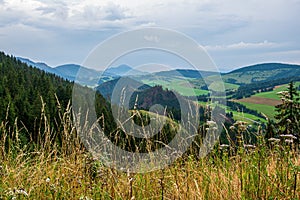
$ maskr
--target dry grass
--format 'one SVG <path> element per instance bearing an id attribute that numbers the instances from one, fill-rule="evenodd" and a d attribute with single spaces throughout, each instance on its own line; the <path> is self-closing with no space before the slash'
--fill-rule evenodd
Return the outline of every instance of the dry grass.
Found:
<path id="1" fill-rule="evenodd" d="M 300 199 L 299 188 L 300 168 L 300 156 L 291 147 L 279 145 L 269 149 L 261 139 L 255 150 L 249 150 L 239 147 L 237 152 L 233 157 L 229 151 L 216 148 L 207 157 L 200 159 L 190 156 L 176 160 L 172 165 L 162 170 L 141 174 L 133 174 L 121 172 L 105 167 L 98 161 L 93 159 L 88 152 L 85 152 L 77 137 L 71 119 L 70 106 L 61 114 L 60 119 L 63 126 L 62 132 L 64 145 L 60 147 L 54 142 L 49 139 L 50 131 L 49 127 L 45 129 L 45 137 L 40 139 L 34 150 L 28 151 L 27 147 L 18 147 L 18 128 L 10 129 L 4 121 L 0 125 L 0 199 Z M 42 127 L 48 127 L 47 118 L 42 114 L 43 122 Z"/>
<path id="2" fill-rule="evenodd" d="M 288 163 L 278 160 L 280 155 L 273 155 L 268 157 L 263 160 L 264 164 L 260 172 L 260 181 L 255 155 L 248 155 L 242 158 L 236 157 L 225 160 L 218 160 L 214 163 L 215 159 L 206 158 L 199 160 L 191 158 L 185 161 L 179 160 L 169 167 L 163 170 L 142 174 L 127 174 L 113 170 L 101 165 L 98 161 L 94 161 L 84 154 L 71 158 L 47 158 L 40 155 L 34 159 L 24 159 L 25 155 L 19 155 L 15 160 L 7 160 L 1 163 L 2 169 L 1 168 L 0 198 L 6 198 L 21 197 L 25 199 L 78 199 L 85 197 L 96 199 L 172 199 L 268 199 L 276 198 L 277 199 L 299 199 L 299 182 L 294 186 L 295 167 L 300 163 L 299 159 L 293 158 Z M 16 193 L 17 190 L 25 190 L 28 196 Z M 298 170 L 297 180 L 299 180 L 299 168 Z"/>

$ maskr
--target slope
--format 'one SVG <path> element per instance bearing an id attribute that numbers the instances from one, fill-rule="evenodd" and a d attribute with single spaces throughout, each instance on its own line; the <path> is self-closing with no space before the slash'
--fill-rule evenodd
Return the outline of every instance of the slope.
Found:
<path id="1" fill-rule="evenodd" d="M 264 81 L 271 81 L 277 79 L 292 77 L 300 76 L 300 67 L 299 65 L 295 65 L 278 63 L 262 63 L 264 64 L 260 64 L 239 68 L 241 69 L 234 70 L 222 76 L 223 80 L 228 83 L 239 84 L 246 84 Z"/>

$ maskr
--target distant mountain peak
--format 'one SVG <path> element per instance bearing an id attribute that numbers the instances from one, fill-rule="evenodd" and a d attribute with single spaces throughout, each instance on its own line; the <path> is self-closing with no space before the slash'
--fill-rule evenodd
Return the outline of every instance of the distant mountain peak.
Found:
<path id="1" fill-rule="evenodd" d="M 147 73 L 145 72 L 144 72 L 134 69 L 131 67 L 125 64 L 122 64 L 118 66 L 111 67 L 105 70 L 105 73 L 116 74 L 114 75 L 123 76 L 140 75 L 143 75 Z"/>
<path id="2" fill-rule="evenodd" d="M 121 65 L 113 67 L 110 68 L 115 69 L 120 69 L 127 70 L 131 70 L 133 69 L 129 66 L 125 64 L 121 64 Z"/>

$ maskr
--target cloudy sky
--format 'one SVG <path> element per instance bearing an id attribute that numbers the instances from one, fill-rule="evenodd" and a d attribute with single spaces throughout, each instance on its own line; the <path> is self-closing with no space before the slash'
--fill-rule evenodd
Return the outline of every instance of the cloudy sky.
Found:
<path id="1" fill-rule="evenodd" d="M 223 71 L 251 64 L 265 62 L 273 62 L 300 63 L 300 0 L 250 0 L 246 1 L 236 0 L 116 0 L 75 0 L 69 1 L 51 0 L 0 0 L 0 50 L 10 54 L 29 58 L 35 61 L 42 61 L 52 66 L 68 63 L 74 63 L 81 64 L 92 49 L 102 41 L 116 34 L 129 30 L 145 27 L 159 27 L 171 29 L 181 32 L 194 39 L 200 44 L 204 46 L 218 67 Z"/>

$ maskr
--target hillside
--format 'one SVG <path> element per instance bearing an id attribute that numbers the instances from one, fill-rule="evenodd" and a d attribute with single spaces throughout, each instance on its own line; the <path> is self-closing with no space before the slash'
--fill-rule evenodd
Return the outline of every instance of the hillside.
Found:
<path id="1" fill-rule="evenodd" d="M 31 66 L 37 68 L 46 72 L 53 73 L 53 74 L 57 74 L 57 71 L 53 68 L 49 66 L 45 63 L 39 62 L 34 62 L 29 59 L 26 58 L 16 57 L 16 59 L 22 62 L 28 64 L 26 65 Z"/>
<path id="2" fill-rule="evenodd" d="M 102 96 L 107 99 L 111 99 L 112 94 L 114 89 L 116 85 L 120 79 L 120 77 L 118 78 L 101 83 L 100 85 L 95 88 L 98 92 L 99 91 Z M 146 84 L 144 84 L 133 79 L 128 77 L 125 77 L 121 80 L 130 83 L 131 86 L 136 85 L 141 85 L 138 89 L 142 90 L 145 89 L 150 88 L 150 86 Z"/>
<path id="3" fill-rule="evenodd" d="M 87 68 L 83 66 L 75 64 L 68 64 L 60 65 L 55 67 L 51 67 L 48 65 L 44 63 L 31 61 L 30 59 L 18 57 L 16 59 L 28 65 L 33 67 L 58 76 L 61 77 L 70 81 L 75 81 L 78 71 L 81 70 L 81 74 L 85 74 L 80 78 L 84 80 L 85 81 L 78 81 L 78 83 L 92 87 L 94 87 L 98 84 L 111 79 L 120 76 L 118 75 L 107 71 L 105 72 L 99 71 L 92 69 Z M 102 79 L 100 81 L 99 79 L 102 75 Z M 117 67 L 114 69 L 116 70 L 119 68 Z"/>
<path id="4" fill-rule="evenodd" d="M 217 74 L 215 73 L 217 72 L 204 71 L 200 71 L 188 69 L 175 69 L 177 70 L 163 71 L 154 73 L 154 75 L 158 76 L 173 77 L 179 77 L 177 76 L 188 78 L 197 78 L 195 79 L 203 78 L 209 76 Z"/>
<path id="5" fill-rule="evenodd" d="M 16 117 L 26 125 L 33 124 L 35 119 L 40 113 L 42 106 L 40 96 L 42 96 L 46 104 L 45 110 L 50 114 L 54 114 L 53 109 L 56 105 L 55 93 L 61 101 L 62 105 L 66 106 L 70 98 L 72 91 L 72 83 L 57 76 L 38 69 L 30 67 L 13 57 L 5 55 L 4 53 L 0 53 L 0 78 L 0 120 L 4 120 L 6 110 L 9 106 L 9 120 L 12 124 Z"/>
<path id="6" fill-rule="evenodd" d="M 234 70 L 226 74 L 222 75 L 223 80 L 228 83 L 239 84 L 246 84 L 264 81 L 272 81 L 276 79 L 279 79 L 291 77 L 295 77 L 300 76 L 300 66 L 298 65 L 285 64 L 277 63 L 262 63 L 264 64 L 260 64 L 239 68 L 241 69 Z"/>
<path id="7" fill-rule="evenodd" d="M 144 109 L 149 110 L 151 106 L 155 105 L 156 104 L 163 105 L 161 106 L 175 109 L 176 108 L 180 108 L 179 102 L 178 102 L 177 98 L 178 98 L 174 92 L 168 90 L 164 90 L 161 86 L 157 86 L 149 88 L 148 88 L 141 91 L 138 91 L 133 94 L 131 99 L 131 103 L 130 107 L 133 107 L 137 96 L 137 107 L 140 109 Z"/>
<path id="8" fill-rule="evenodd" d="M 44 129 L 46 127 L 39 127 L 41 120 L 47 120 L 40 117 L 43 112 L 47 117 L 49 124 L 53 133 L 59 130 L 61 125 L 57 121 L 60 116 L 59 110 L 62 108 L 66 108 L 71 99 L 73 83 L 58 76 L 27 65 L 16 58 L 15 57 L 6 55 L 0 51 L 0 122 L 6 122 L 8 127 L 12 127 L 17 124 L 20 128 L 19 136 L 25 145 L 31 137 L 35 142 L 38 137 L 38 132 Z M 110 110 L 105 100 L 101 95 L 97 94 L 98 104 L 97 111 Z M 104 112 L 108 115 L 111 112 Z"/>

